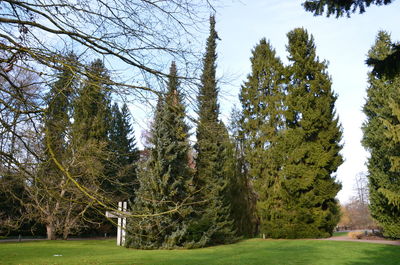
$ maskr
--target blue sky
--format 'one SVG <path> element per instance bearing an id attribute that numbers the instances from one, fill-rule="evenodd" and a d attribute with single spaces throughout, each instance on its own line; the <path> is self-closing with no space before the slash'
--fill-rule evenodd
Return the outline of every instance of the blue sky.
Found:
<path id="1" fill-rule="evenodd" d="M 338 95 L 336 107 L 344 133 L 344 147 L 342 153 L 346 162 L 338 169 L 337 179 L 342 182 L 343 188 L 337 197 L 343 202 L 347 201 L 353 194 L 354 178 L 358 172 L 366 171 L 365 163 L 368 154 L 360 144 L 362 133 L 360 128 L 365 118 L 361 110 L 365 100 L 366 93 L 368 68 L 364 63 L 368 51 L 374 42 L 378 30 L 385 30 L 392 34 L 392 40 L 400 40 L 400 30 L 398 26 L 400 10 L 400 1 L 396 1 L 392 4 L 379 7 L 375 6 L 368 8 L 364 14 L 355 14 L 348 18 L 326 18 L 325 16 L 315 17 L 310 13 L 305 12 L 301 5 L 302 1 L 290 0 L 249 0 L 247 1 L 224 1 L 217 9 L 216 18 L 217 22 L 216 27 L 221 40 L 218 44 L 218 74 L 228 79 L 230 84 L 221 83 L 221 109 L 224 120 L 228 117 L 233 103 L 239 105 L 238 94 L 240 87 L 250 70 L 250 62 L 251 50 L 263 36 L 269 40 L 283 61 L 287 62 L 286 56 L 287 32 L 297 27 L 303 27 L 315 37 L 318 57 L 329 61 L 328 70 L 333 82 L 333 89 Z"/>

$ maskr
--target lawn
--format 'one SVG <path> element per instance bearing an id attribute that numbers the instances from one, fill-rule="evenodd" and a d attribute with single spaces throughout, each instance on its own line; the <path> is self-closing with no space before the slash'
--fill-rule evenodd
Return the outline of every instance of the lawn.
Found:
<path id="1" fill-rule="evenodd" d="M 359 265 L 364 264 L 400 264 L 400 247 L 368 243 L 309 240 L 273 240 L 251 239 L 236 244 L 191 250 L 159 250 L 151 251 L 128 249 L 116 246 L 114 240 L 52 241 L 44 241 L 13 243 L 0 243 L 0 264 L 65 264 L 72 265 L 77 264 L 81 265 L 88 264 L 128 264 L 132 265 L 147 264 L 162 264 L 187 265 L 196 264 L 200 265 L 217 264 L 263 264 L 297 264 L 322 264 L 327 265 L 332 264 L 336 265 L 343 264 Z"/>
<path id="2" fill-rule="evenodd" d="M 347 236 L 348 234 L 348 232 L 334 232 L 332 236 L 335 237 L 343 236 Z"/>

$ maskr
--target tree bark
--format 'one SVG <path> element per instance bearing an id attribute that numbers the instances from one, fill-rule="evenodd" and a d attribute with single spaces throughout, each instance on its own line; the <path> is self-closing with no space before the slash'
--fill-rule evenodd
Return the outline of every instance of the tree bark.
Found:
<path id="1" fill-rule="evenodd" d="M 56 236 L 54 226 L 53 224 L 47 224 L 46 227 L 47 235 L 47 239 L 50 240 L 56 240 Z"/>

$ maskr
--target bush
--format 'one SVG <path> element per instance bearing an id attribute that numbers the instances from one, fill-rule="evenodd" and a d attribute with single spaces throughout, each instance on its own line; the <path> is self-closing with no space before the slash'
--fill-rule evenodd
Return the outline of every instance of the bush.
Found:
<path id="1" fill-rule="evenodd" d="M 364 237 L 364 232 L 360 231 L 356 231 L 352 232 L 349 232 L 348 235 L 350 238 L 355 239 L 362 239 L 363 235 Z"/>

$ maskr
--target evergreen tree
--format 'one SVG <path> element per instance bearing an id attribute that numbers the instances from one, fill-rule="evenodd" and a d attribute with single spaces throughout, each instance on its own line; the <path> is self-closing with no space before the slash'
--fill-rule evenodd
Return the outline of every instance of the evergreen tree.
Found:
<path id="1" fill-rule="evenodd" d="M 279 147 L 284 162 L 281 166 L 280 175 L 281 186 L 283 190 L 282 195 L 282 208 L 275 220 L 275 226 L 271 228 L 270 235 L 274 237 L 302 238 L 307 237 L 326 237 L 331 235 L 339 219 L 339 208 L 335 197 L 341 187 L 333 175 L 343 160 L 339 153 L 342 147 L 340 143 L 342 135 L 341 129 L 334 108 L 336 97 L 331 89 L 331 81 L 326 71 L 327 67 L 326 61 L 320 62 L 317 56 L 313 37 L 308 35 L 307 31 L 301 28 L 297 28 L 288 33 L 289 43 L 287 47 L 290 65 L 287 70 L 287 77 L 289 81 L 284 102 L 285 108 L 286 129 L 280 142 L 283 146 Z"/>
<path id="2" fill-rule="evenodd" d="M 109 175 L 113 175 L 117 176 L 118 183 L 121 187 L 117 190 L 115 194 L 119 201 L 129 200 L 129 201 L 133 202 L 135 190 L 138 188 L 137 172 L 136 171 L 139 158 L 139 151 L 136 146 L 136 141 L 131 123 L 130 122 L 131 117 L 128 108 L 125 103 L 120 111 L 117 102 L 111 107 L 111 120 L 109 137 L 110 141 L 110 149 L 113 154 L 113 159 L 110 170 Z"/>
<path id="3" fill-rule="evenodd" d="M 31 203 L 26 203 L 35 208 L 36 218 L 46 225 L 48 239 L 56 239 L 56 236 L 62 234 L 65 240 L 74 229 L 80 226 L 82 219 L 80 215 L 82 207 L 77 200 L 77 195 L 73 186 L 68 180 L 64 172 L 58 167 L 56 163 L 67 165 L 71 160 L 70 147 L 66 137 L 69 136 L 70 126 L 71 98 L 77 86 L 76 69 L 68 67 L 62 67 L 57 76 L 57 81 L 53 83 L 47 96 L 47 110 L 44 115 L 44 161 L 40 167 L 37 179 L 35 179 L 34 184 L 28 187 Z M 77 58 L 73 53 L 66 57 L 73 65 L 77 65 Z"/>
<path id="4" fill-rule="evenodd" d="M 258 215 L 260 219 L 260 231 L 271 236 L 270 232 L 275 229 L 279 229 L 280 215 L 283 206 L 282 198 L 281 179 L 279 178 L 280 170 L 284 162 L 282 154 L 279 149 L 282 131 L 284 129 L 283 108 L 284 87 L 285 83 L 284 72 L 284 67 L 280 60 L 276 55 L 275 51 L 265 39 L 262 39 L 252 52 L 251 62 L 252 66 L 252 71 L 244 85 L 242 86 L 240 94 L 240 100 L 242 104 L 242 110 L 241 127 L 243 135 L 243 140 L 244 158 L 248 166 L 248 177 L 253 180 L 255 189 L 258 195 L 257 208 Z"/>
<path id="5" fill-rule="evenodd" d="M 369 82 L 369 86 L 367 90 L 367 99 L 363 110 L 367 117 L 366 121 L 363 125 L 363 129 L 364 135 L 362 143 L 370 153 L 368 161 L 370 201 L 370 209 L 373 217 L 383 229 L 384 235 L 394 238 L 400 238 L 400 171 L 399 164 L 400 150 L 399 130 L 400 118 L 400 98 L 399 94 L 400 80 L 400 74 L 394 77 L 378 76 L 371 72 L 368 77 Z M 370 50 L 368 56 L 370 58 L 379 60 L 385 58 L 393 52 L 393 48 L 389 33 L 379 31 L 375 44 Z"/>
<path id="6" fill-rule="evenodd" d="M 245 154 L 243 130 L 241 127 L 242 114 L 238 109 L 233 108 L 231 115 L 229 131 L 230 131 L 233 151 L 232 167 L 234 171 L 232 180 L 231 181 L 231 191 L 232 215 L 238 235 L 246 237 L 252 237 L 256 235 L 258 231 L 259 221 L 255 207 L 256 207 L 257 197 L 252 184 L 251 179 L 248 173 L 248 164 L 245 160 Z"/>
<path id="7" fill-rule="evenodd" d="M 314 13 L 314 15 L 322 15 L 325 11 L 326 7 L 326 14 L 329 18 L 330 15 L 336 15 L 337 18 L 346 15 L 350 18 L 350 14 L 359 11 L 360 15 L 366 11 L 366 8 L 372 5 L 387 5 L 393 2 L 392 0 L 348 0 L 344 1 L 332 0 L 306 0 L 303 4 L 306 11 Z"/>
<path id="8" fill-rule="evenodd" d="M 235 240 L 234 224 L 230 214 L 231 212 L 231 203 L 229 194 L 231 178 L 227 169 L 229 161 L 227 146 L 229 142 L 229 138 L 226 127 L 219 119 L 218 91 L 216 79 L 216 41 L 218 37 L 215 27 L 215 19 L 212 15 L 210 18 L 210 34 L 207 40 L 206 48 L 206 52 L 203 59 L 203 72 L 202 72 L 200 89 L 198 97 L 198 123 L 196 135 L 197 141 L 195 148 L 197 152 L 196 166 L 197 170 L 196 177 L 196 186 L 203 196 L 203 198 L 208 200 L 204 213 L 199 221 L 194 241 L 204 245 L 226 243 Z"/>
<path id="9" fill-rule="evenodd" d="M 114 205 L 117 201 L 115 194 L 119 192 L 119 187 L 118 176 L 112 172 L 114 158 L 113 153 L 110 148 L 111 143 L 109 139 L 111 118 L 111 106 L 110 108 L 111 88 L 109 85 L 109 76 L 108 71 L 101 60 L 97 59 L 92 62 L 85 70 L 85 78 L 82 83 L 75 96 L 73 104 L 73 120 L 71 136 L 71 151 L 74 156 L 71 172 L 81 189 L 88 191 L 93 197 L 86 198 L 85 204 L 92 208 L 85 213 L 85 218 L 93 224 L 87 227 L 90 230 L 97 230 L 100 223 L 105 227 L 110 227 L 110 233 L 113 227 L 109 221 L 105 220 L 103 212 L 105 212 L 104 205 Z"/>
<path id="10" fill-rule="evenodd" d="M 150 157 L 139 176 L 140 187 L 137 193 L 133 212 L 148 216 L 141 218 L 133 218 L 129 221 L 127 246 L 145 249 L 168 248 L 184 247 L 191 239 L 187 237 L 188 226 L 193 217 L 192 198 L 192 173 L 189 167 L 189 129 L 185 121 L 185 108 L 182 102 L 182 97 L 178 89 L 178 82 L 176 66 L 172 62 L 168 86 L 168 91 L 165 97 L 161 97 L 158 102 L 152 127 L 150 141 L 152 145 Z"/>
<path id="11" fill-rule="evenodd" d="M 108 72 L 101 60 L 97 59 L 90 64 L 86 71 L 86 78 L 74 102 L 74 123 L 73 125 L 76 141 L 83 144 L 90 140 L 107 142 L 110 125 L 110 87 L 108 86 L 109 80 Z"/>

